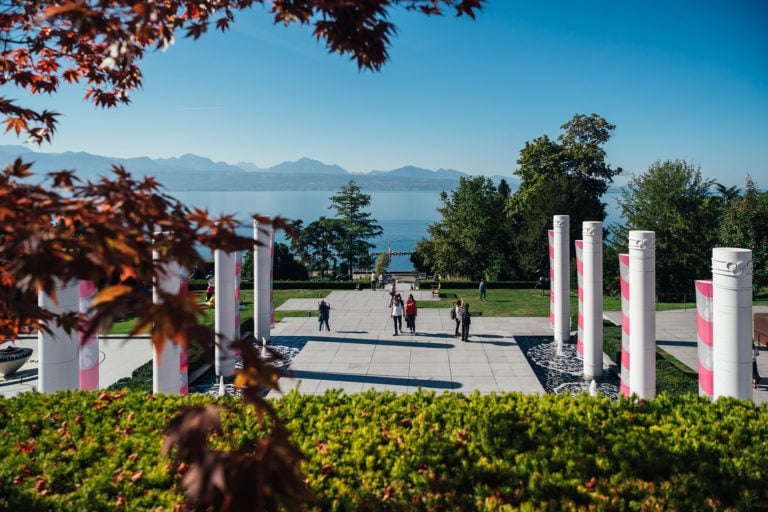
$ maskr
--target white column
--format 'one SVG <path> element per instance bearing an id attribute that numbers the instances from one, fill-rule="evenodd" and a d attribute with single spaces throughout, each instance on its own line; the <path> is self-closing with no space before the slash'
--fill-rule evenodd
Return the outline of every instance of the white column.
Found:
<path id="1" fill-rule="evenodd" d="M 275 234 L 275 230 L 271 229 L 269 236 L 269 323 L 270 329 L 274 328 L 275 323 L 274 320 L 274 268 Z"/>
<path id="2" fill-rule="evenodd" d="M 99 335 L 97 331 L 86 338 L 82 327 L 79 334 L 79 389 L 84 390 L 95 390 L 99 389 L 99 360 L 100 356 L 99 347 Z M 82 314 L 87 313 L 97 292 L 96 284 L 90 281 L 80 281 L 79 286 L 79 309 Z"/>
<path id="3" fill-rule="evenodd" d="M 254 248 L 254 335 L 257 341 L 266 344 L 270 341 L 270 284 L 269 282 L 271 262 L 269 256 L 269 233 L 272 225 L 267 224 L 259 225 L 258 221 L 254 220 L 254 238 L 257 244 Z"/>
<path id="4" fill-rule="evenodd" d="M 553 217 L 554 239 L 554 251 L 555 269 L 553 286 L 555 290 L 555 318 L 554 337 L 557 348 L 557 355 L 562 355 L 563 343 L 570 340 L 570 282 L 569 261 L 570 257 L 569 236 L 569 215 L 557 215 Z"/>
<path id="5" fill-rule="evenodd" d="M 619 254 L 621 304 L 622 318 L 621 316 L 622 336 L 622 345 L 620 361 L 616 363 L 620 365 L 620 393 L 625 396 L 630 396 L 629 386 L 630 374 L 630 340 L 629 335 L 630 331 L 629 302 L 629 254 Z"/>
<path id="6" fill-rule="evenodd" d="M 182 347 L 171 339 L 166 339 L 161 347 L 153 345 L 153 393 L 181 394 L 184 379 L 181 372 Z M 183 273 L 180 264 L 173 262 L 168 262 L 158 267 L 158 275 L 153 290 L 153 302 L 160 305 L 163 301 L 160 292 L 168 294 L 178 294 L 181 289 Z M 153 252 L 153 258 L 156 262 L 159 258 L 158 252 Z"/>
<path id="7" fill-rule="evenodd" d="M 236 373 L 234 348 L 230 346 L 236 337 L 235 328 L 235 254 L 216 249 L 214 253 L 215 275 L 215 330 L 216 334 L 215 357 L 215 373 L 217 377 L 228 377 Z"/>
<path id="8" fill-rule="evenodd" d="M 634 394 L 641 398 L 653 398 L 656 394 L 656 368 L 655 364 L 656 354 L 655 321 L 655 231 L 629 231 L 629 281 L 631 330 L 630 335 L 630 394 Z"/>
<path id="9" fill-rule="evenodd" d="M 696 315 L 697 337 L 699 395 L 713 398 L 713 313 L 712 309 L 713 287 L 712 280 L 695 280 L 697 310 Z"/>
<path id="10" fill-rule="evenodd" d="M 727 396 L 742 399 L 752 399 L 751 372 L 752 328 L 752 276 L 753 272 L 752 251 L 747 249 L 733 248 L 714 248 L 712 255 L 713 291 L 713 397 Z"/>
<path id="11" fill-rule="evenodd" d="M 235 317 L 234 321 L 235 335 L 237 338 L 241 338 L 241 330 L 240 303 L 241 299 L 240 295 L 241 287 L 241 274 L 243 259 L 243 251 L 238 251 L 235 255 L 234 278 L 235 282 L 234 286 L 235 298 L 234 296 L 235 304 Z"/>
<path id="12" fill-rule="evenodd" d="M 51 332 L 38 331 L 38 347 L 39 367 L 38 392 L 49 394 L 61 390 L 76 390 L 79 386 L 79 333 L 77 329 L 67 332 L 53 322 L 47 325 Z M 42 292 L 38 296 L 38 305 L 56 314 L 79 311 L 79 280 L 57 285 L 55 294 L 56 299 Z"/>
<path id="13" fill-rule="evenodd" d="M 602 320 L 603 308 L 603 264 L 602 253 L 603 249 L 602 222 L 596 221 L 584 221 L 583 226 L 583 301 L 584 373 L 586 380 L 602 376 L 603 332 Z"/>

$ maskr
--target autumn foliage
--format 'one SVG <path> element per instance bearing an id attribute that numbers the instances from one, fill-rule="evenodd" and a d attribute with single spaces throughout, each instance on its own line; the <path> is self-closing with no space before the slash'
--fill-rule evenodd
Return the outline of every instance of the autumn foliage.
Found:
<path id="1" fill-rule="evenodd" d="M 440 15 L 447 9 L 473 18 L 485 0 L 271 0 L 169 0 L 158 2 L 120 0 L 108 1 L 77 0 L 58 2 L 50 0 L 5 1 L 0 16 L 0 85 L 14 85 L 35 94 L 54 94 L 62 83 L 82 83 L 85 87 L 85 97 L 99 107 L 110 107 L 129 103 L 131 92 L 142 85 L 141 60 L 146 51 L 169 48 L 178 34 L 198 39 L 212 27 L 225 32 L 234 21 L 236 13 L 258 5 L 268 8 L 276 23 L 309 25 L 313 27 L 313 35 L 332 52 L 350 56 L 360 68 L 378 70 L 388 59 L 387 48 L 396 29 L 389 19 L 389 11 L 397 6 L 431 15 Z M 0 97 L 0 111 L 8 131 L 26 135 L 34 142 L 50 141 L 55 131 L 57 114 L 48 110 L 40 111 L 24 108 L 11 99 Z"/>
<path id="2" fill-rule="evenodd" d="M 181 481 L 194 508 L 226 510 L 296 508 L 309 494 L 298 468 L 302 454 L 288 441 L 288 434 L 270 404 L 263 399 L 263 389 L 276 389 L 281 372 L 274 364 L 278 356 L 257 351 L 253 339 L 218 340 L 212 329 L 201 324 L 201 308 L 192 294 L 158 291 L 158 302 L 146 291 L 157 281 L 166 263 L 174 262 L 189 270 L 203 265 L 198 250 L 217 249 L 229 252 L 253 249 L 254 239 L 237 235 L 235 217 L 210 218 L 207 211 L 189 209 L 166 194 L 153 178 L 135 179 L 122 167 L 113 167 L 111 176 L 96 182 L 79 180 L 72 169 L 53 173 L 41 180 L 33 174 L 31 164 L 18 159 L 0 172 L 0 336 L 14 340 L 23 329 L 44 330 L 54 323 L 73 330 L 84 323 L 89 332 L 106 327 L 129 311 L 137 317 L 135 332 L 150 331 L 156 348 L 170 340 L 183 345 L 194 342 L 210 348 L 214 343 L 239 344 L 244 366 L 235 380 L 247 401 L 253 404 L 268 436 L 246 453 L 221 452 L 208 447 L 208 433 L 221 429 L 216 409 L 196 407 L 184 408 L 169 426 L 167 449 L 186 470 Z M 167 0 L 162 2 L 77 0 L 6 0 L 0 13 L 0 84 L 33 94 L 55 94 L 62 84 L 82 84 L 85 97 L 97 107 L 109 108 L 130 102 L 130 93 L 142 85 L 140 63 L 145 51 L 170 48 L 177 34 L 197 39 L 212 27 L 225 31 L 238 13 L 259 4 L 268 8 L 276 23 L 313 26 L 313 35 L 332 52 L 348 56 L 362 69 L 378 70 L 388 59 L 387 48 L 396 28 L 389 20 L 390 9 L 399 6 L 433 16 L 448 10 L 473 18 L 485 0 Z M 0 97 L 0 112 L 7 130 L 38 144 L 51 141 L 56 129 L 57 112 L 26 108 L 10 98 Z M 56 314 L 37 305 L 37 295 L 43 292 L 55 297 L 57 284 L 74 280 L 93 281 L 100 289 L 86 317 L 77 312 Z M 289 226 L 281 219 L 257 218 L 261 225 L 287 230 Z"/>

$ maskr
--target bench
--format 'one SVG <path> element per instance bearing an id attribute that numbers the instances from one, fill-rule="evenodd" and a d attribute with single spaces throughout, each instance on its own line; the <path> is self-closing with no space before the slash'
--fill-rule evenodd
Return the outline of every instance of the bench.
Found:
<path id="1" fill-rule="evenodd" d="M 432 285 L 431 290 L 432 296 L 439 296 L 441 288 L 441 283 L 437 283 L 439 284 L 434 284 Z"/>
<path id="2" fill-rule="evenodd" d="M 761 344 L 768 345 L 768 314 L 764 313 L 757 313 L 753 315 L 754 321 L 754 331 L 753 338 L 755 342 L 759 345 Z"/>

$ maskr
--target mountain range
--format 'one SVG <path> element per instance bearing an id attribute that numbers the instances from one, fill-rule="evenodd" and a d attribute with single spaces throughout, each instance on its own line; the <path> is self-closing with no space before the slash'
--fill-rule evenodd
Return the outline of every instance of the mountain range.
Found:
<path id="1" fill-rule="evenodd" d="M 108 174 L 113 165 L 121 165 L 136 176 L 154 176 L 168 191 L 285 190 L 337 190 L 352 179 L 366 192 L 381 190 L 396 191 L 419 190 L 452 190 L 456 188 L 460 178 L 471 176 L 467 173 L 450 169 L 431 170 L 412 166 L 407 166 L 387 171 L 376 170 L 365 173 L 352 173 L 337 165 L 331 165 L 308 158 L 284 162 L 268 168 L 262 168 L 252 163 L 242 162 L 233 165 L 192 154 L 186 154 L 179 157 L 154 159 L 147 157 L 121 158 L 96 155 L 84 152 L 42 153 L 17 145 L 0 145 L 0 156 L 3 162 L 10 162 L 20 156 L 24 161 L 34 163 L 32 171 L 39 175 L 58 170 L 74 169 L 78 178 L 91 180 Z M 512 188 L 516 188 L 517 179 L 503 176 L 490 176 L 496 185 L 503 177 Z"/>

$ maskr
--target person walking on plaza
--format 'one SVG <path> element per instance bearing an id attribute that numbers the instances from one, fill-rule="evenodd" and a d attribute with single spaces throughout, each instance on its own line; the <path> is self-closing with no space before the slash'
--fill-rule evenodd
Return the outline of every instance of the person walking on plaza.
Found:
<path id="1" fill-rule="evenodd" d="M 377 279 L 375 271 L 372 271 L 371 274 L 370 278 L 371 290 L 374 291 L 375 291 L 377 282 Z"/>
<path id="2" fill-rule="evenodd" d="M 463 306 L 461 316 L 461 337 L 462 341 L 468 342 L 469 330 L 471 322 L 471 315 L 469 305 L 469 303 L 465 303 Z"/>
<path id="3" fill-rule="evenodd" d="M 381 273 L 379 275 L 379 287 L 382 289 L 384 289 L 385 285 L 385 280 L 384 275 L 385 274 Z"/>
<path id="4" fill-rule="evenodd" d="M 321 300 L 318 305 L 318 331 L 322 331 L 325 325 L 326 330 L 330 331 L 329 323 L 330 305 L 323 300 Z"/>
<path id="5" fill-rule="evenodd" d="M 411 334 L 415 334 L 415 324 L 417 313 L 417 304 L 412 294 L 409 294 L 408 298 L 405 303 L 406 326 L 411 330 Z"/>
<path id="6" fill-rule="evenodd" d="M 484 279 L 481 279 L 480 282 L 479 287 L 480 297 L 480 301 L 485 301 L 486 299 L 486 292 L 487 288 Z"/>
<path id="7" fill-rule="evenodd" d="M 402 319 L 404 311 L 404 305 L 401 296 L 398 294 L 396 294 L 393 299 L 391 309 L 391 315 L 393 319 L 394 327 L 394 336 L 398 336 L 398 332 L 402 332 Z"/>
<path id="8" fill-rule="evenodd" d="M 463 302 L 460 298 L 452 307 L 451 313 L 451 317 L 455 322 L 455 334 L 457 337 L 460 333 L 459 331 L 461 323 L 461 315 Z"/>

